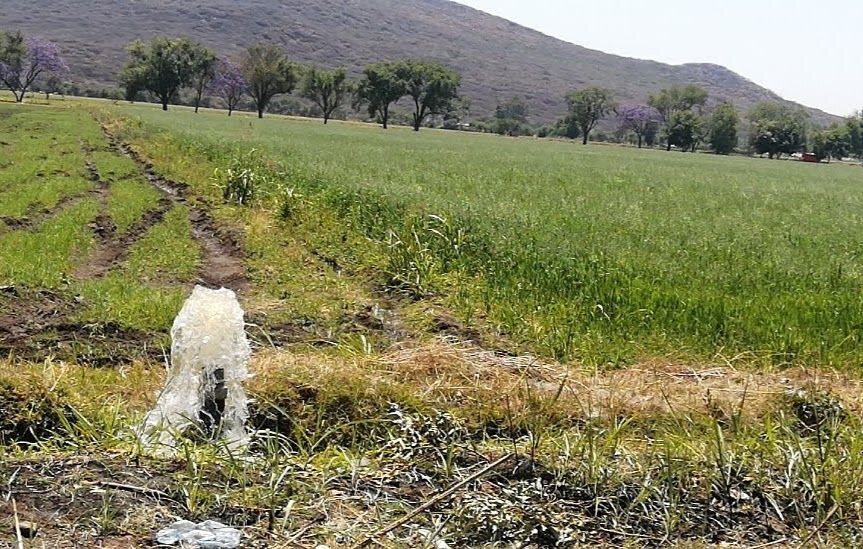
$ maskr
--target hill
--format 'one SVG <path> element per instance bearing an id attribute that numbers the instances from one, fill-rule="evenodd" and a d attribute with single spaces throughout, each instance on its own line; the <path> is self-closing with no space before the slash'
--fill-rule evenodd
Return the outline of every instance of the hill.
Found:
<path id="1" fill-rule="evenodd" d="M 288 0 L 280 2 L 265 0 L 178 0 L 169 3 L 159 0 L 6 0 L 0 16 L 0 28 L 17 28 L 61 43 L 76 81 L 84 86 L 113 87 L 124 60 L 124 45 L 135 38 L 147 38 L 156 34 L 187 35 L 231 56 L 258 40 L 283 44 L 293 58 L 303 62 L 345 66 L 354 71 L 368 62 L 407 56 L 423 57 L 441 61 L 459 70 L 464 76 L 463 93 L 472 99 L 472 113 L 479 116 L 491 113 L 498 101 L 520 94 L 530 101 L 534 123 L 557 119 L 565 109 L 563 94 L 584 85 L 599 85 L 614 89 L 621 101 L 643 101 L 648 93 L 670 85 L 696 83 L 706 87 L 714 100 L 731 100 L 743 110 L 761 100 L 782 100 L 778 95 L 721 66 L 706 64 L 673 65 L 612 55 L 565 42 L 498 17 L 446 0 Z M 836 118 L 816 109 L 809 109 L 816 121 L 827 122 Z"/>

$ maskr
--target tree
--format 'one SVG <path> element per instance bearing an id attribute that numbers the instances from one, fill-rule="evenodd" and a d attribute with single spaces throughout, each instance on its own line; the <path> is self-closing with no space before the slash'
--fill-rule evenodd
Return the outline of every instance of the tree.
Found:
<path id="1" fill-rule="evenodd" d="M 192 86 L 195 92 L 194 104 L 196 113 L 198 112 L 204 92 L 215 77 L 218 61 L 215 53 L 211 50 L 199 44 L 194 44 L 191 52 L 192 58 Z"/>
<path id="2" fill-rule="evenodd" d="M 655 135 L 659 125 L 662 120 L 661 114 L 653 107 L 646 105 L 635 104 L 633 105 L 625 105 L 618 110 L 618 114 L 620 119 L 620 127 L 625 131 L 631 131 L 637 136 L 638 142 L 638 148 L 642 148 L 645 139 Z M 652 140 L 649 144 L 652 145 Z"/>
<path id="3" fill-rule="evenodd" d="M 398 65 L 394 62 L 380 62 L 365 67 L 363 76 L 356 89 L 354 108 L 358 108 L 365 103 L 370 117 L 376 117 L 381 123 L 384 129 L 388 129 L 389 113 L 390 106 L 400 100 L 406 93 L 405 84 L 401 79 L 397 69 Z"/>
<path id="4" fill-rule="evenodd" d="M 50 95 L 62 92 L 63 86 L 64 86 L 63 79 L 60 73 L 50 73 L 45 80 L 43 86 L 42 86 L 46 101 L 50 100 Z"/>
<path id="5" fill-rule="evenodd" d="M 472 103 L 470 98 L 465 96 L 461 96 L 454 102 L 453 109 L 448 112 L 444 115 L 443 126 L 446 129 L 458 129 L 462 128 L 465 120 L 469 119 L 471 112 Z"/>
<path id="6" fill-rule="evenodd" d="M 850 145 L 850 153 L 859 159 L 863 159 L 863 113 L 856 113 L 846 120 L 846 127 L 848 132 Z"/>
<path id="7" fill-rule="evenodd" d="M 567 116 L 557 122 L 551 130 L 550 135 L 558 137 L 564 137 L 570 139 L 576 139 L 581 135 L 579 126 L 576 120 L 571 116 Z"/>
<path id="8" fill-rule="evenodd" d="M 812 149 L 819 161 L 821 160 L 835 158 L 841 159 L 849 155 L 852 150 L 852 140 L 847 125 L 834 124 L 827 128 L 822 129 L 815 132 L 812 138 Z"/>
<path id="9" fill-rule="evenodd" d="M 190 85 L 194 76 L 194 67 L 195 52 L 202 46 L 186 38 L 155 37 L 148 44 L 138 40 L 131 43 L 127 49 L 130 58 L 123 70 L 120 83 L 124 86 L 127 99 L 133 99 L 139 91 L 149 91 L 159 98 L 163 110 L 168 110 L 168 106 L 181 89 Z"/>
<path id="10" fill-rule="evenodd" d="M 614 111 L 615 105 L 611 91 L 603 88 L 591 87 L 570 93 L 567 97 L 571 119 L 579 128 L 583 145 L 588 143 L 590 132 L 594 129 L 598 122 Z"/>
<path id="11" fill-rule="evenodd" d="M 311 66 L 306 72 L 302 89 L 302 96 L 314 102 L 321 110 L 325 125 L 332 115 L 342 104 L 349 90 L 347 79 L 346 70 L 341 68 L 332 70 L 322 70 Z"/>
<path id="12" fill-rule="evenodd" d="M 694 152 L 703 136 L 702 129 L 703 128 L 701 119 L 693 112 L 689 110 L 673 111 L 665 127 L 665 137 L 669 146 L 674 146 L 684 151 L 690 151 Z"/>
<path id="13" fill-rule="evenodd" d="M 13 93 L 16 102 L 22 102 L 27 92 L 33 84 L 40 76 L 54 74 L 59 75 L 68 70 L 57 45 L 49 41 L 33 37 L 26 38 L 19 32 L 14 33 L 0 33 L 0 82 Z"/>
<path id="14" fill-rule="evenodd" d="M 413 99 L 414 104 L 413 121 L 413 127 L 415 131 L 419 131 L 424 120 L 430 115 L 444 115 L 453 110 L 455 103 L 458 98 L 458 90 L 461 80 L 459 74 L 439 64 L 421 60 L 405 60 L 398 63 L 396 70 L 397 77 L 404 85 L 405 94 Z"/>
<path id="15" fill-rule="evenodd" d="M 702 107 L 706 102 L 708 98 L 708 93 L 702 88 L 696 85 L 691 85 L 683 87 L 674 87 L 662 90 L 658 93 L 649 96 L 648 104 L 656 109 L 661 115 L 666 127 L 665 135 L 668 135 L 667 127 L 674 113 L 686 111 L 690 111 L 696 107 Z M 672 143 L 667 143 L 667 150 L 671 149 Z"/>
<path id="16" fill-rule="evenodd" d="M 493 128 L 495 132 L 499 134 L 512 136 L 521 135 L 530 131 L 527 121 L 529 111 L 529 107 L 524 99 L 519 97 L 513 97 L 510 100 L 500 104 L 496 108 Z"/>
<path id="17" fill-rule="evenodd" d="M 800 108 L 774 102 L 763 102 L 754 106 L 749 113 L 750 127 L 750 144 L 757 154 L 767 154 L 770 159 L 781 157 L 782 154 L 790 154 L 800 151 L 806 143 L 806 129 L 808 122 L 808 115 Z"/>
<path id="18" fill-rule="evenodd" d="M 737 125 L 739 120 L 738 112 L 731 103 L 726 102 L 720 104 L 714 109 L 709 122 L 709 140 L 712 148 L 718 154 L 728 154 L 734 150 L 738 143 Z"/>
<path id="19" fill-rule="evenodd" d="M 246 82 L 240 67 L 225 57 L 219 61 L 214 78 L 209 86 L 210 91 L 223 99 L 228 110 L 228 116 L 230 116 L 242 98 L 245 93 L 247 86 Z"/>
<path id="20" fill-rule="evenodd" d="M 508 119 L 517 121 L 526 124 L 529 113 L 529 107 L 524 98 L 518 97 L 516 96 L 505 102 L 498 104 L 495 113 L 495 118 L 500 119 Z"/>
<path id="21" fill-rule="evenodd" d="M 292 92 L 296 84 L 297 76 L 295 67 L 287 58 L 282 50 L 274 45 L 258 44 L 249 48 L 245 53 L 241 64 L 244 77 L 248 84 L 248 90 L 256 106 L 259 118 L 263 118 L 263 114 L 273 97 L 279 94 Z"/>

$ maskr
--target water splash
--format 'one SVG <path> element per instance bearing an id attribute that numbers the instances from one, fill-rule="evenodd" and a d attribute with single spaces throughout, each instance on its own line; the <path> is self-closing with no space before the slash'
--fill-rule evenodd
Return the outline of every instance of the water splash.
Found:
<path id="1" fill-rule="evenodd" d="M 245 333 L 244 314 L 234 292 L 228 289 L 212 290 L 197 285 L 175 319 L 172 329 L 171 365 L 167 381 L 154 409 L 148 413 L 140 429 L 139 438 L 150 450 L 169 451 L 175 447 L 177 435 L 192 427 L 199 428 L 212 438 L 222 438 L 231 446 L 245 446 L 248 439 L 244 424 L 248 418 L 247 399 L 242 383 L 249 378 L 248 366 L 251 350 Z"/>

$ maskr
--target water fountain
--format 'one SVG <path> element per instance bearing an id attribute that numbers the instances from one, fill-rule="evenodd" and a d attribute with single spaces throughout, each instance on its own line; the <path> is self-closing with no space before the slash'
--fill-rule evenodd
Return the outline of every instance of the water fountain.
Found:
<path id="1" fill-rule="evenodd" d="M 245 446 L 247 439 L 245 424 L 248 417 L 247 398 L 242 384 L 248 377 L 248 363 L 251 352 L 245 332 L 244 315 L 235 293 L 228 289 L 212 290 L 197 285 L 175 319 L 172 329 L 171 363 L 165 387 L 159 397 L 155 408 L 148 413 L 140 429 L 139 438 L 152 451 L 159 453 L 169 452 L 175 447 L 177 435 L 195 427 L 213 439 L 223 439 L 233 447 Z"/>

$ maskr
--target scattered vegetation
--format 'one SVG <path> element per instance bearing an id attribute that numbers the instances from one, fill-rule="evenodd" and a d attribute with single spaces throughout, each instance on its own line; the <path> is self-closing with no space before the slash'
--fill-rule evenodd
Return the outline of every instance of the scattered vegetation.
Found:
<path id="1" fill-rule="evenodd" d="M 0 173 L 26 200 L 0 193 L 0 207 L 49 207 L 39 218 L 8 220 L 0 237 L 0 340 L 11 355 L 0 366 L 0 470 L 18 518 L 39 525 L 45 544 L 140 544 L 170 517 L 213 518 L 242 527 L 250 543 L 412 546 L 525 546 L 852 543 L 861 536 L 863 484 L 861 413 L 859 285 L 856 171 L 846 165 L 815 172 L 805 165 L 528 141 L 396 129 L 386 133 L 357 125 L 267 119 L 249 127 L 249 117 L 163 112 L 147 106 L 7 107 L 0 106 L 12 160 Z M 163 382 L 165 333 L 190 286 L 219 268 L 219 259 L 242 263 L 240 289 L 256 350 L 251 381 L 253 442 L 243 458 L 192 433 L 173 460 L 158 460 L 144 453 L 133 432 Z M 40 165 L 61 162 L 87 186 L 60 192 L 47 203 L 28 189 L 41 186 Z M 26 149 L 16 146 L 30 132 L 38 136 Z M 15 530 L 7 527 L 0 540 L 14 542 Z M 678 107 L 677 113 L 697 116 L 697 107 Z"/>
<path id="2" fill-rule="evenodd" d="M 609 148 L 579 154 L 566 144 L 481 139 L 467 135 L 432 133 L 418 142 L 399 132 L 388 138 L 348 124 L 318 130 L 307 122 L 270 121 L 258 126 L 242 145 L 276 164 L 263 207 L 309 208 L 317 215 L 327 211 L 376 244 L 367 265 L 360 260 L 354 270 L 387 268 L 386 281 L 415 295 L 440 295 L 466 324 L 485 319 L 522 348 L 563 359 L 575 358 L 593 365 L 623 365 L 644 356 L 673 355 L 708 358 L 717 353 L 752 353 L 753 360 L 774 364 L 801 363 L 850 368 L 857 362 L 858 285 L 853 226 L 857 171 L 841 165 L 827 172 L 814 172 L 796 164 L 761 165 L 744 158 L 657 158 L 654 152 Z M 232 126 L 207 116 L 192 121 L 194 133 L 175 131 L 172 119 L 142 108 L 123 111 L 157 128 L 127 135 L 145 149 L 181 147 L 183 157 L 198 153 L 216 167 L 237 150 L 235 139 L 245 122 Z M 164 154 L 169 177 L 186 180 L 187 164 L 201 162 L 174 158 Z M 354 259 L 339 257 L 341 246 L 335 245 L 325 254 L 344 267 Z M 207 183 L 195 189 L 221 201 L 220 190 Z M 841 202 L 825 198 L 841 192 Z M 800 211 L 801 201 L 812 206 Z M 162 133 L 178 137 L 158 139 Z"/>

